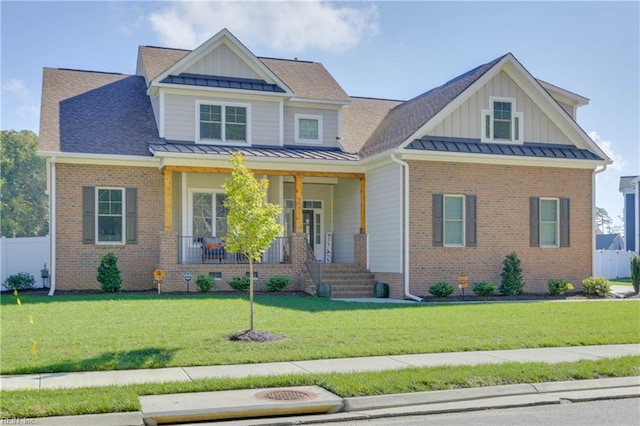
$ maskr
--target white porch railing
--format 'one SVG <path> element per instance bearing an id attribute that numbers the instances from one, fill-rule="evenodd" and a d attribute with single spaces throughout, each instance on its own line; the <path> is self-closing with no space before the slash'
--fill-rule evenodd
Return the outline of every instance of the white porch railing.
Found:
<path id="1" fill-rule="evenodd" d="M 231 264 L 248 263 L 247 257 L 240 253 L 230 253 L 225 250 L 223 254 L 211 256 L 203 256 L 202 238 L 190 236 L 178 236 L 178 255 L 177 259 L 179 264 L 193 264 L 212 263 Z M 268 264 L 291 263 L 291 238 L 287 237 L 279 237 L 274 239 L 271 245 L 265 252 L 260 263 Z"/>

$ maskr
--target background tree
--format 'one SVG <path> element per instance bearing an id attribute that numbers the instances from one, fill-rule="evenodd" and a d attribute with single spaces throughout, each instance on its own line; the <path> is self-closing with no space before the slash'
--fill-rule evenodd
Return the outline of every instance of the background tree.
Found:
<path id="1" fill-rule="evenodd" d="M 42 236 L 48 234 L 48 211 L 46 191 L 46 177 L 45 160 L 36 154 L 38 140 L 36 133 L 26 130 L 18 132 L 14 130 L 2 130 L 0 134 L 0 218 L 0 232 L 1 236 L 14 237 Z"/>
<path id="2" fill-rule="evenodd" d="M 600 232 L 605 233 L 611 233 L 611 227 L 613 222 L 606 209 L 600 207 L 596 207 L 596 225 Z"/>
<path id="3" fill-rule="evenodd" d="M 261 257 L 276 237 L 282 234 L 284 228 L 276 222 L 281 210 L 281 206 L 265 202 L 268 186 L 268 180 L 264 179 L 257 181 L 252 173 L 244 164 L 243 155 L 235 153 L 231 161 L 233 168 L 232 177 L 226 181 L 223 187 L 226 192 L 225 206 L 228 210 L 227 215 L 228 234 L 224 239 L 227 251 L 243 253 L 248 257 L 250 277 L 249 295 L 250 305 L 250 330 L 254 330 L 254 309 L 253 305 L 254 291 L 253 261 L 260 261 Z"/>

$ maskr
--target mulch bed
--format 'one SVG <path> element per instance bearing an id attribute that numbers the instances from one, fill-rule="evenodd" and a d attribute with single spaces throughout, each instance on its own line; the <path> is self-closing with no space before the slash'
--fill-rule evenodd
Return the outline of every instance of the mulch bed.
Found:
<path id="1" fill-rule="evenodd" d="M 557 296 L 552 296 L 548 294 L 525 294 L 514 296 L 510 296 L 496 295 L 483 297 L 472 295 L 474 294 L 463 296 L 459 295 L 442 298 L 431 296 L 433 295 L 422 296 L 425 302 L 435 302 L 439 303 L 446 302 L 474 302 L 497 301 L 540 301 L 563 300 L 591 300 L 614 299 L 621 299 L 610 293 L 603 298 L 598 296 L 582 294 L 580 291 Z M 631 286 L 629 292 L 624 295 L 624 299 L 640 299 L 640 294 L 633 293 L 633 289 Z"/>
<path id="2" fill-rule="evenodd" d="M 265 342 L 278 341 L 284 339 L 284 336 L 263 331 L 253 330 L 245 330 L 227 337 L 227 340 L 231 341 L 254 342 Z"/>

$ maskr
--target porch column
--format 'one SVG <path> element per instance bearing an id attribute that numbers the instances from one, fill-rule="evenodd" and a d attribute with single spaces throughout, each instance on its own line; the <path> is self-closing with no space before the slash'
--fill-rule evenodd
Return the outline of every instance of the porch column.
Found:
<path id="1" fill-rule="evenodd" d="M 163 172 L 164 176 L 164 218 L 165 216 L 164 225 L 164 231 L 173 231 L 172 220 L 172 171 L 165 168 Z"/>
<path id="2" fill-rule="evenodd" d="M 294 177 L 295 185 L 294 218 L 294 233 L 303 233 L 303 225 L 302 221 L 303 209 L 302 210 L 303 202 L 303 174 L 295 174 Z"/>
<path id="3" fill-rule="evenodd" d="M 363 175 L 360 179 L 360 234 L 366 234 L 366 181 Z"/>

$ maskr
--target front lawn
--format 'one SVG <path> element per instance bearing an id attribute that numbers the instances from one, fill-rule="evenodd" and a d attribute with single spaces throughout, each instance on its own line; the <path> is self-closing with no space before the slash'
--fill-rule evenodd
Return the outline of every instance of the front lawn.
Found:
<path id="1" fill-rule="evenodd" d="M 640 343 L 640 331 L 637 326 L 640 304 L 636 301 L 619 301 L 490 303 L 473 305 L 389 304 L 368 304 L 341 302 L 310 297 L 257 295 L 255 308 L 256 329 L 284 335 L 284 340 L 266 343 L 229 342 L 225 337 L 249 327 L 249 307 L 246 297 L 238 295 L 177 295 L 135 294 L 56 296 L 19 295 L 21 306 L 11 294 L 2 296 L 1 328 L 2 374 L 167 367 L 176 366 L 213 365 L 379 355 L 583 345 Z"/>

